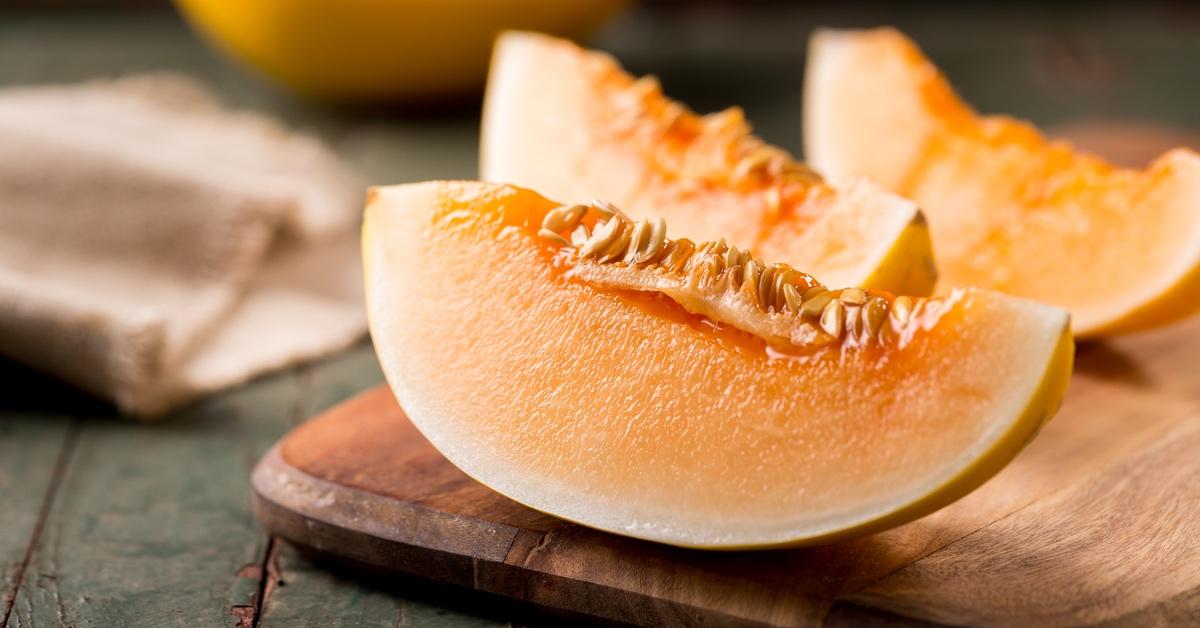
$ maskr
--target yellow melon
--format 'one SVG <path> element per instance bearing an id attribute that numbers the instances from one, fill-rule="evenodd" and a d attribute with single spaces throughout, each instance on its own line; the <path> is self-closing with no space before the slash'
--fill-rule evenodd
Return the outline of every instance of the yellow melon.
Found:
<path id="1" fill-rule="evenodd" d="M 370 328 L 381 364 L 396 397 L 416 426 L 451 462 L 493 489 L 535 509 L 610 532 L 682 546 L 729 549 L 814 543 L 877 530 L 912 520 L 961 496 L 1001 469 L 1057 409 L 1068 381 L 1073 351 L 1065 310 L 979 290 L 961 290 L 940 298 L 916 299 L 863 289 L 831 290 L 785 264 L 770 264 L 726 243 L 671 239 L 662 220 L 634 221 L 609 204 L 561 205 L 525 189 L 473 182 L 431 182 L 373 189 L 366 209 L 363 244 Z"/>
<path id="2" fill-rule="evenodd" d="M 956 285 L 976 285 L 1069 308 L 1076 335 L 1091 336 L 1138 330 L 1176 320 L 1200 308 L 1200 156 L 1186 148 L 1168 152 L 1142 170 L 1121 169 L 1073 149 L 1064 142 L 1047 140 L 1031 125 L 1005 117 L 977 115 L 957 97 L 944 77 L 910 40 L 891 28 L 865 31 L 822 31 L 811 40 L 805 95 L 806 154 L 817 169 L 832 176 L 865 175 L 893 191 L 916 200 L 928 216 L 939 263 L 942 291 Z"/>
<path id="3" fill-rule="evenodd" d="M 701 117 L 665 97 L 653 76 L 634 80 L 608 55 L 584 50 L 569 42 L 534 33 L 509 32 L 497 39 L 485 102 L 481 154 L 482 179 L 530 187 L 559 200 L 577 202 L 599 197 L 618 204 L 634 218 L 665 217 L 677 233 L 704 240 L 727 237 L 766 257 L 804 268 L 833 285 L 867 286 L 904 294 L 925 295 L 932 289 L 935 274 L 927 227 L 915 204 L 853 177 L 832 186 L 782 151 L 753 136 L 739 108 Z"/>
<path id="4" fill-rule="evenodd" d="M 625 0 L 301 0 L 173 0 L 195 30 L 227 52 L 302 93 L 324 100 L 364 103 L 400 100 L 417 102 L 456 97 L 480 90 L 485 80 L 491 43 L 496 33 L 507 28 L 538 29 L 566 36 L 583 36 L 627 4 Z"/>

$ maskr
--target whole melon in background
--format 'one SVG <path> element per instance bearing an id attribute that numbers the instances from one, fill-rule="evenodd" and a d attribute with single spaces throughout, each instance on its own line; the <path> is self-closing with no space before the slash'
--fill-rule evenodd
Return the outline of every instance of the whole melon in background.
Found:
<path id="1" fill-rule="evenodd" d="M 178 7 L 194 28 L 215 46 L 303 94 L 323 100 L 357 103 L 423 101 L 454 97 L 479 90 L 483 86 L 493 39 L 502 30 L 512 28 L 530 29 L 571 37 L 583 36 L 599 26 L 628 2 L 619 0 L 341 0 L 175 0 Z"/>

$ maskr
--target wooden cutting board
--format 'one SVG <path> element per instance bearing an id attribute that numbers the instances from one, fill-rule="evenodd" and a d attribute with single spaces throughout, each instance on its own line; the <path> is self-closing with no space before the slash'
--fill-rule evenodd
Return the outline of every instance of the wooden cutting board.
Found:
<path id="1" fill-rule="evenodd" d="M 1117 625 L 1200 625 L 1200 319 L 1162 331 L 1079 347 L 1076 373 L 1062 411 L 1010 466 L 976 492 L 937 513 L 903 527 L 858 540 L 810 549 L 725 553 L 678 549 L 592 531 L 525 508 L 471 480 L 446 461 L 413 427 L 385 387 L 370 390 L 297 428 L 266 454 L 253 475 L 255 510 L 269 529 L 292 543 L 376 566 L 529 602 L 537 606 L 639 624 L 698 625 L 815 625 L 825 621 L 834 602 L 881 609 L 915 619 L 956 624 L 1057 625 L 1110 622 Z"/>

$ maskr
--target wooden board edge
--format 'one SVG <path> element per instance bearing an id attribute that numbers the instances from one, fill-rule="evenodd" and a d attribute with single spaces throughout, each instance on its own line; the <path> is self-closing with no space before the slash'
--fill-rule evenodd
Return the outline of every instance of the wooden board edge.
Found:
<path id="1" fill-rule="evenodd" d="M 503 560 L 517 532 L 514 528 L 463 518 L 336 484 L 307 474 L 289 465 L 283 458 L 277 443 L 257 464 L 251 476 L 252 506 L 255 515 L 269 531 L 293 543 L 321 553 L 328 553 L 389 569 L 423 576 L 461 586 L 473 587 L 475 559 Z M 451 537 L 430 529 L 430 521 L 442 523 L 463 536 Z"/>
<path id="2" fill-rule="evenodd" d="M 643 624 L 665 620 L 674 625 L 764 626 L 759 622 L 668 599 L 644 600 L 633 592 L 600 583 L 535 569 L 528 565 L 511 563 L 507 560 L 514 545 L 528 544 L 531 531 L 456 515 L 333 483 L 310 475 L 286 463 L 277 444 L 258 462 L 251 476 L 252 511 L 269 532 L 306 551 L 439 583 L 512 599 L 552 612 L 581 615 L 613 622 Z M 453 536 L 437 531 L 444 527 L 455 531 Z M 473 548 L 464 538 L 478 543 Z"/>

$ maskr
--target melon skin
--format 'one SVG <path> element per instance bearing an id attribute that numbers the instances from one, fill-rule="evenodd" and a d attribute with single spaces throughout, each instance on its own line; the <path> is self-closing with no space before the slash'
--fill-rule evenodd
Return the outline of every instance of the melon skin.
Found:
<path id="1" fill-rule="evenodd" d="M 928 227 L 917 205 L 857 176 L 830 181 L 799 182 L 777 177 L 750 183 L 738 181 L 734 173 L 745 164 L 737 155 L 766 145 L 753 136 L 739 109 L 699 117 L 664 96 L 650 77 L 635 81 L 608 55 L 579 48 L 570 42 L 537 33 L 506 32 L 497 39 L 485 98 L 480 157 L 481 179 L 530 188 L 567 203 L 602 198 L 623 208 L 633 219 L 665 217 L 676 234 L 698 241 L 725 238 L 766 258 L 805 269 L 832 286 L 860 286 L 921 297 L 931 292 L 938 276 Z"/>
<path id="2" fill-rule="evenodd" d="M 305 95 L 321 101 L 363 105 L 402 102 L 432 104 L 477 93 L 485 79 L 492 37 L 503 28 L 524 27 L 576 37 L 592 32 L 627 3 L 622 0 L 465 0 L 340 0 L 332 8 L 327 0 L 256 0 L 249 2 L 222 0 L 175 0 L 184 17 L 202 35 L 225 51 Z"/>
<path id="3" fill-rule="evenodd" d="M 807 155 L 816 168 L 830 176 L 866 176 L 888 189 L 916 200 L 927 214 L 940 265 L 939 292 L 960 285 L 974 285 L 1069 308 L 1077 337 L 1096 337 L 1137 331 L 1173 322 L 1200 310 L 1200 155 L 1184 148 L 1170 151 L 1141 170 L 1118 168 L 1059 141 L 1046 140 L 1032 125 L 1001 116 L 980 116 L 963 103 L 937 68 L 900 32 L 887 28 L 863 31 L 818 31 L 811 40 L 805 91 L 804 123 Z"/>
<path id="4" fill-rule="evenodd" d="M 437 449 L 470 476 L 516 501 L 547 513 L 609 532 L 687 547 L 731 549 L 813 544 L 891 527 L 933 511 L 973 489 L 1005 465 L 1056 410 L 1066 387 L 1073 349 L 1065 311 L 975 290 L 945 298 L 940 316 L 923 320 L 905 347 L 827 348 L 798 359 L 779 359 L 741 331 L 714 327 L 646 295 L 608 292 L 569 280 L 529 230 L 555 203 L 520 188 L 467 182 L 432 182 L 374 189 L 365 214 L 363 251 L 372 337 L 389 383 L 407 414 Z"/>

